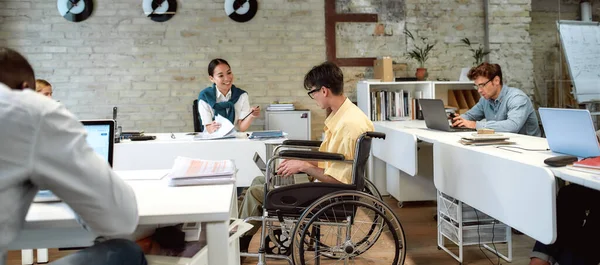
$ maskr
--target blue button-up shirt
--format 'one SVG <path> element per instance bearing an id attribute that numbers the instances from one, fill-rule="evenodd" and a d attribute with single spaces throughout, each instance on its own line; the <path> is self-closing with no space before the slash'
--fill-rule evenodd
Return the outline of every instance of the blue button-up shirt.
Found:
<path id="1" fill-rule="evenodd" d="M 532 103 L 525 93 L 519 89 L 510 87 L 504 85 L 501 90 L 500 94 L 497 99 L 486 99 L 481 97 L 478 103 L 471 109 L 461 116 L 467 120 L 476 121 L 476 129 L 485 128 L 493 129 L 498 132 L 507 132 L 523 134 L 534 136 L 541 136 L 538 120 Z"/>

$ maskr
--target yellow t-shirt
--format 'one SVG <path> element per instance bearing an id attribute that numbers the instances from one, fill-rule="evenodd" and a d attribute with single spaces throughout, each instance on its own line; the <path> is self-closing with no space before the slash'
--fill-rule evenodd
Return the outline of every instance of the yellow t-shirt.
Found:
<path id="1" fill-rule="evenodd" d="M 318 151 L 343 154 L 346 160 L 350 160 L 354 159 L 356 144 L 357 140 L 361 134 L 374 130 L 373 124 L 362 111 L 347 98 L 336 113 L 330 115 L 325 121 L 325 125 L 324 130 L 325 134 L 324 139 Z M 352 164 L 336 162 L 319 162 L 319 167 L 324 168 L 324 174 L 328 175 L 347 185 L 352 183 Z"/>

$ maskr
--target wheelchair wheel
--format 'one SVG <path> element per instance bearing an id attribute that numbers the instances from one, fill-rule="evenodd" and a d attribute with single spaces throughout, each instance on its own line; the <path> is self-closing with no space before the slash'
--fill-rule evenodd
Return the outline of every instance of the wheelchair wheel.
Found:
<path id="1" fill-rule="evenodd" d="M 365 178 L 365 183 L 364 192 L 371 195 L 380 200 L 383 201 L 382 197 L 380 193 L 374 184 L 369 180 Z"/>
<path id="2" fill-rule="evenodd" d="M 403 264 L 405 257 L 405 238 L 401 224 L 396 216 L 389 207 L 374 197 L 363 192 L 345 191 L 331 194 L 322 198 L 311 205 L 301 216 L 293 231 L 292 256 L 294 264 L 336 264 L 340 262 L 358 264 Z M 381 253 L 389 253 L 390 257 L 381 258 Z M 382 231 L 375 234 L 374 231 Z"/>
<path id="3" fill-rule="evenodd" d="M 265 251 L 268 254 L 289 256 L 291 253 L 290 249 L 291 241 L 290 239 L 284 236 L 281 229 L 276 229 L 271 232 L 265 237 L 266 247 Z"/>

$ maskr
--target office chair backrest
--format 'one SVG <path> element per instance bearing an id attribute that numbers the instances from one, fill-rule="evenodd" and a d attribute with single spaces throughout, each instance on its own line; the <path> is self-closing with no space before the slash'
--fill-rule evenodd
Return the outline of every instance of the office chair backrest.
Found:
<path id="1" fill-rule="evenodd" d="M 194 132 L 202 132 L 203 130 L 203 128 L 200 115 L 199 116 L 198 105 L 198 99 L 195 99 L 193 102 L 192 112 L 193 116 Z"/>
<path id="2" fill-rule="evenodd" d="M 354 165 L 352 174 L 353 180 L 353 184 L 356 185 L 357 190 L 361 191 L 364 190 L 365 183 L 364 179 L 366 175 L 367 162 L 370 155 L 371 146 L 372 138 L 376 138 L 385 139 L 386 134 L 378 132 L 366 132 L 361 135 L 357 140 L 354 161 L 353 165 Z"/>

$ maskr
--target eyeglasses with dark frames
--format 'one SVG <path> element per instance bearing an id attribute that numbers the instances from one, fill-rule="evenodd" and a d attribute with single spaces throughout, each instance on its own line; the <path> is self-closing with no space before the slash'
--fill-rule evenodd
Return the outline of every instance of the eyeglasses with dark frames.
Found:
<path id="1" fill-rule="evenodd" d="M 490 81 L 495 80 L 493 79 L 497 76 L 494 76 L 486 82 L 481 84 L 475 84 L 473 87 L 476 89 L 482 88 L 486 86 Z"/>
<path id="2" fill-rule="evenodd" d="M 311 90 L 308 92 L 307 91 L 308 96 L 312 99 L 314 99 L 313 94 L 316 92 L 320 91 L 323 88 L 321 87 L 319 88 L 318 88 Z"/>

